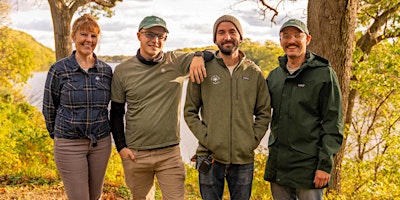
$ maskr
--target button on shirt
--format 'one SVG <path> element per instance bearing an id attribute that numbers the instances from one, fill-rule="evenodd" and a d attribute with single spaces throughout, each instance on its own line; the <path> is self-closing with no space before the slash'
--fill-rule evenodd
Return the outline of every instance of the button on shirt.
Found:
<path id="1" fill-rule="evenodd" d="M 110 131 L 108 115 L 108 106 L 110 99 L 110 87 L 112 76 L 112 70 L 110 66 L 104 62 L 98 60 L 96 56 L 94 67 L 90 68 L 87 72 L 80 67 L 75 57 L 75 50 L 70 56 L 60 60 L 51 66 L 47 76 L 44 93 L 43 106 L 43 114 L 46 120 L 46 125 L 51 137 L 65 138 L 70 139 L 87 138 L 91 139 L 94 144 L 100 139 L 109 135 Z"/>

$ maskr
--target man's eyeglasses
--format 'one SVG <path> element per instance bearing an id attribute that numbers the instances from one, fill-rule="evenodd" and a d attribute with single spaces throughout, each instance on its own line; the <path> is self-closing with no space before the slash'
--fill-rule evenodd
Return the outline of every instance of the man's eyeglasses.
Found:
<path id="1" fill-rule="evenodd" d="M 147 38 L 151 40 L 152 40 L 156 37 L 160 40 L 165 40 L 167 38 L 167 34 L 166 33 L 160 34 L 149 31 L 144 31 L 139 33 L 144 33 L 144 34 L 146 37 Z"/>
<path id="2" fill-rule="evenodd" d="M 281 34 L 280 38 L 283 40 L 287 41 L 291 39 L 293 36 L 295 40 L 299 40 L 302 39 L 305 34 L 303 33 L 297 33 L 293 35 L 285 34 Z"/>

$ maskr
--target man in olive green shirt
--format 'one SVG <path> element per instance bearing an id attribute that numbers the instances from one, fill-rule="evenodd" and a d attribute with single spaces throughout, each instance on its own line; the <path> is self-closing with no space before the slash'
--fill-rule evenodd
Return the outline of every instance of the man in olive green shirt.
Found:
<path id="1" fill-rule="evenodd" d="M 180 101 L 183 82 L 189 71 L 189 67 L 195 55 L 187 53 L 171 51 L 172 52 L 162 52 L 167 37 L 168 31 L 164 20 L 155 16 L 148 16 L 143 19 L 139 26 L 137 36 L 140 42 L 140 48 L 134 57 L 116 66 L 111 85 L 111 124 L 114 140 L 118 151 L 122 159 L 126 183 L 129 187 L 134 199 L 145 199 L 154 184 L 154 176 L 156 176 L 162 192 L 163 200 L 184 200 L 184 192 L 185 170 L 181 155 L 179 145 L 180 139 L 179 124 Z M 202 58 L 195 58 L 199 61 L 200 69 L 204 69 L 204 62 Z M 125 130 L 123 120 L 124 114 L 126 123 Z M 128 108 L 125 115 L 125 103 Z"/>

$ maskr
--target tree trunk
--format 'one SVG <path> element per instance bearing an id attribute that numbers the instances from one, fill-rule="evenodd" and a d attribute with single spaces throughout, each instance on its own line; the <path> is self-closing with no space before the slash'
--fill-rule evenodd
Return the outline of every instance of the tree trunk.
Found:
<path id="1" fill-rule="evenodd" d="M 54 33 L 55 45 L 56 60 L 59 60 L 70 55 L 72 51 L 72 40 L 70 36 L 71 28 L 70 29 L 70 24 L 72 19 L 72 15 L 70 13 L 70 9 L 63 3 L 59 0 L 48 0 L 50 6 L 52 18 L 53 26 Z"/>
<path id="2" fill-rule="evenodd" d="M 56 60 L 66 57 L 70 55 L 72 51 L 72 40 L 70 36 L 71 32 L 71 27 L 70 27 L 73 15 L 81 7 L 87 5 L 90 3 L 94 3 L 97 4 L 85 9 L 90 10 L 92 15 L 96 16 L 99 12 L 105 12 L 110 17 L 113 13 L 109 9 L 115 6 L 117 2 L 121 2 L 124 0 L 48 0 L 51 12 L 53 24 L 55 44 Z"/>
<path id="3" fill-rule="evenodd" d="M 347 113 L 347 110 L 349 95 L 350 74 L 352 66 L 352 59 L 354 43 L 357 10 L 358 0 L 337 0 L 333 1 L 317 0 L 308 0 L 308 18 L 307 23 L 312 39 L 308 49 L 328 59 L 330 62 L 338 77 L 339 82 L 342 94 L 343 113 Z M 340 151 L 335 158 L 335 162 L 332 173 L 333 184 L 330 189 L 340 193 L 341 189 L 340 181 L 341 179 L 341 165 L 343 157 L 346 140 L 344 140 Z"/>

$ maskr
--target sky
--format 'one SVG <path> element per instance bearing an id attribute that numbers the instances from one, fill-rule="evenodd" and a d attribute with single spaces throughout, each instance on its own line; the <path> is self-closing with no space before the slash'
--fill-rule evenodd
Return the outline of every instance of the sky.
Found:
<path id="1" fill-rule="evenodd" d="M 271 22 L 271 14 L 264 17 L 260 12 L 256 0 L 248 0 L 241 3 L 237 3 L 244 0 L 125 0 L 122 2 L 118 2 L 114 9 L 115 15 L 110 18 L 101 17 L 98 21 L 101 31 L 101 36 L 95 54 L 105 56 L 124 55 L 128 56 L 135 55 L 139 45 L 136 35 L 138 26 L 141 20 L 145 17 L 151 15 L 155 15 L 162 18 L 166 21 L 169 31 L 168 38 L 164 47 L 165 51 L 189 47 L 187 48 L 203 47 L 213 45 L 212 36 L 212 31 L 215 20 L 225 14 L 233 15 L 239 19 L 243 28 L 243 38 L 251 38 L 251 41 L 263 43 L 268 40 L 279 43 L 279 28 L 285 21 L 291 18 L 297 18 L 306 22 L 306 18 L 307 0 L 287 0 L 280 4 L 278 8 L 279 14 L 275 19 L 276 24 Z M 47 0 L 10 0 L 12 7 L 10 28 L 23 31 L 31 35 L 40 43 L 54 50 L 54 41 L 53 28 L 50 10 Z M 275 7 L 279 1 L 277 0 L 270 0 L 266 1 Z M 73 20 L 80 16 L 76 13 Z"/>

